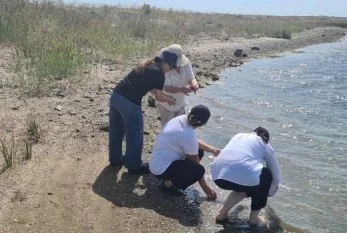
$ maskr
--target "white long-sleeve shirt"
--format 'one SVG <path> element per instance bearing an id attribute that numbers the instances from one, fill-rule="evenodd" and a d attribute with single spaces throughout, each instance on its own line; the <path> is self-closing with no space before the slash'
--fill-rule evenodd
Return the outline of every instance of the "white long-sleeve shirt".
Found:
<path id="1" fill-rule="evenodd" d="M 223 179 L 244 186 L 255 186 L 259 184 L 261 171 L 265 165 L 272 173 L 273 179 L 269 194 L 270 196 L 274 196 L 280 184 L 282 175 L 280 167 L 275 157 L 273 149 L 270 144 L 264 143 L 262 139 L 254 133 L 239 133 L 233 137 L 221 152 L 218 157 L 216 157 L 211 165 L 212 173 L 212 180 Z"/>

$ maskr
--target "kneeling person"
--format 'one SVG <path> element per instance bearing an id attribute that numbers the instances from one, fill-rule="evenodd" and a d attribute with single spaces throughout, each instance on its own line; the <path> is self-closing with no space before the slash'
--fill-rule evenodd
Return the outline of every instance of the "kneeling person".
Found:
<path id="1" fill-rule="evenodd" d="M 195 129 L 206 124 L 210 116 L 210 111 L 206 106 L 198 105 L 193 108 L 188 115 L 184 115 L 174 118 L 167 123 L 157 137 L 154 146 L 149 165 L 151 173 L 158 178 L 163 180 L 159 188 L 164 192 L 172 195 L 181 196 L 185 194 L 180 190 L 184 190 L 191 185 L 198 181 L 201 187 L 208 197 L 208 198 L 213 200 L 216 199 L 216 193 L 208 186 L 204 177 L 205 170 L 204 166 L 200 164 L 200 159 L 202 158 L 202 154 L 199 150 L 210 152 L 217 156 L 220 151 L 198 139 Z"/>

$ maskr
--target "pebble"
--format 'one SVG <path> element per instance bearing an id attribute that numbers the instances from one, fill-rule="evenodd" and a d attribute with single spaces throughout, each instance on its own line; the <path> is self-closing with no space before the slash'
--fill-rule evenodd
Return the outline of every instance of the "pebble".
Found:
<path id="1" fill-rule="evenodd" d="M 63 107 L 59 105 L 57 105 L 54 109 L 54 110 L 61 111 L 62 111 Z"/>

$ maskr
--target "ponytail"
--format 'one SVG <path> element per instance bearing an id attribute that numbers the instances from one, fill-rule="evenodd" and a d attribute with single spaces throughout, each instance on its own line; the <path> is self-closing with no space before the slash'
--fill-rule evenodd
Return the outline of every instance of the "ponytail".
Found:
<path id="1" fill-rule="evenodd" d="M 155 60 L 153 59 L 146 59 L 142 61 L 141 61 L 134 70 L 136 70 L 134 71 L 140 74 L 143 74 L 146 68 L 155 63 Z"/>

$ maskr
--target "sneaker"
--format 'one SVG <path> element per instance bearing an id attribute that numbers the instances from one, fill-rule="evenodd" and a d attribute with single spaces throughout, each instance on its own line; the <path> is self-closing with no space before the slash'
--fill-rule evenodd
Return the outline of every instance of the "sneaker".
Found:
<path id="1" fill-rule="evenodd" d="M 164 181 L 160 184 L 159 188 L 161 191 L 167 194 L 175 196 L 184 196 L 184 192 L 174 186 L 169 187 L 165 186 Z"/>
<path id="2" fill-rule="evenodd" d="M 149 166 L 148 163 L 143 163 L 141 167 L 134 169 L 128 169 L 128 173 L 131 174 L 135 174 L 139 175 L 150 174 Z"/>
<path id="3" fill-rule="evenodd" d="M 117 163 L 110 163 L 110 166 L 113 167 L 120 167 L 121 168 L 124 164 L 124 162 L 125 156 L 122 156 L 121 160 Z"/>

